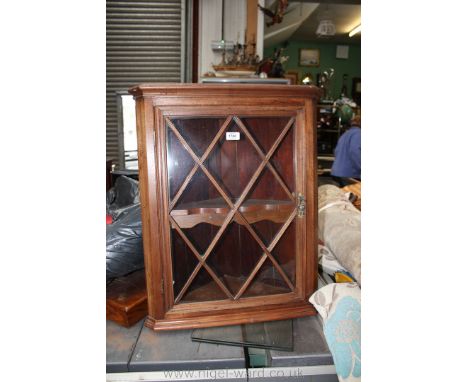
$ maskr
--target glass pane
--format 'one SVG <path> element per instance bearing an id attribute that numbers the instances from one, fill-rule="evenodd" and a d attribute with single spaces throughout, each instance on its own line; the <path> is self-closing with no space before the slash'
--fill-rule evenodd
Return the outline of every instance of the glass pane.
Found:
<path id="1" fill-rule="evenodd" d="M 270 162 L 291 193 L 295 191 L 295 184 L 294 157 L 295 147 L 294 142 L 295 126 L 293 125 L 283 139 L 279 147 L 271 158 Z"/>
<path id="2" fill-rule="evenodd" d="M 230 210 L 228 205 L 201 169 L 198 169 L 174 207 L 170 213 L 179 226 L 190 241 L 199 252 L 202 256 L 226 218 Z"/>
<path id="3" fill-rule="evenodd" d="M 181 303 L 219 300 L 228 299 L 228 297 L 216 283 L 206 270 L 202 267 L 186 292 L 181 301 Z"/>
<path id="4" fill-rule="evenodd" d="M 262 240 L 267 248 L 271 243 L 283 225 L 283 223 L 276 223 L 270 220 L 261 220 L 256 222 L 252 222 L 249 218 L 252 227 L 261 240 Z"/>
<path id="5" fill-rule="evenodd" d="M 249 347 L 289 351 L 293 351 L 293 320 L 285 320 L 281 321 L 276 321 L 230 326 L 210 328 L 198 329 L 193 330 L 191 337 L 192 341 L 228 345 L 232 346 Z"/>
<path id="6" fill-rule="evenodd" d="M 244 226 L 233 222 L 227 228 L 220 240 L 207 260 L 207 262 L 215 271 L 218 276 L 228 288 L 234 296 L 237 293 L 254 268 L 263 253 L 261 248 Z"/>
<path id="7" fill-rule="evenodd" d="M 269 169 L 264 169 L 252 189 L 247 198 L 241 206 L 240 211 L 247 219 L 258 236 L 263 240 L 264 244 L 268 247 L 283 225 L 287 220 L 295 208 L 296 204 L 295 200 L 292 200 Z"/>
<path id="8" fill-rule="evenodd" d="M 242 298 L 249 297 L 287 293 L 291 292 L 291 290 L 286 283 L 280 274 L 269 259 L 267 259 L 258 272 L 251 283 L 242 296 Z"/>
<path id="9" fill-rule="evenodd" d="M 212 141 L 226 119 L 227 118 L 211 118 L 208 117 L 204 118 L 179 118 L 170 120 L 191 148 L 199 158 L 202 156 L 209 145 Z"/>
<path id="10" fill-rule="evenodd" d="M 295 221 L 293 221 L 286 230 L 279 241 L 276 245 L 271 253 L 274 258 L 279 264 L 281 268 L 289 278 L 293 285 L 295 285 L 295 272 L 296 268 L 295 253 L 295 240 L 296 230 Z"/>
<path id="11" fill-rule="evenodd" d="M 231 199 L 233 203 L 239 198 L 244 189 L 261 163 L 261 159 L 259 155 L 255 150 L 252 144 L 247 138 L 245 134 L 237 125 L 233 120 L 228 127 L 226 133 L 237 133 L 239 140 L 227 140 L 226 134 L 223 135 L 214 148 L 206 163 L 208 169 Z"/>
<path id="12" fill-rule="evenodd" d="M 235 204 L 244 191 L 262 162 L 264 157 L 288 123 L 289 118 L 276 118 L 254 117 L 244 118 L 239 125 L 233 120 L 217 141 L 212 141 L 227 118 L 176 118 L 167 124 L 167 143 L 168 171 L 171 207 L 170 214 L 174 220 L 171 224 L 173 273 L 174 277 L 174 295 L 180 303 L 229 299 L 227 289 L 234 297 L 243 287 L 264 253 L 255 236 L 267 246 L 272 246 L 272 253 L 291 282 L 295 283 L 295 228 L 289 228 L 279 242 L 278 234 L 295 209 L 294 125 L 281 143 L 270 160 L 271 166 L 262 170 L 233 219 L 227 226 L 206 259 L 208 270 L 202 266 L 191 283 L 187 282 L 198 264 L 197 255 L 204 257 L 231 210 L 229 203 Z M 290 292 L 292 291 L 268 258 L 251 281 L 241 298 Z M 212 149 L 204 162 L 208 174 L 201 169 L 187 151 L 192 150 L 200 159 L 211 144 Z M 252 139 L 246 134 L 244 128 L 252 135 Z M 188 148 L 182 144 L 181 139 L 185 140 Z M 255 145 L 259 147 L 263 154 L 258 152 Z M 249 232 L 249 225 L 256 234 Z M 230 199 L 227 203 L 223 195 Z M 185 293 L 180 295 L 185 286 Z"/>
<path id="13" fill-rule="evenodd" d="M 296 205 L 295 193 L 294 148 L 294 124 L 280 143 L 270 161 L 272 168 L 267 167 L 263 170 L 242 206 L 241 211 L 264 244 L 268 247 L 275 241 L 276 243 L 271 251 L 273 256 L 294 286 L 295 280 L 296 253 L 295 238 L 295 226 L 288 228 L 278 242 L 277 238 L 283 226 L 294 212 Z M 244 293 L 243 297 L 291 292 L 291 290 L 279 272 L 268 259 L 262 266 L 251 285 Z M 254 131 L 259 142 L 264 150 L 269 150 L 288 122 L 289 118 L 267 119 L 261 120 L 273 131 L 277 132 L 273 138 L 269 138 L 261 134 L 259 128 L 254 119 L 246 119 L 245 123 Z"/>
<path id="14" fill-rule="evenodd" d="M 200 208 L 203 207 L 210 207 L 215 208 L 228 207 L 228 205 L 219 192 L 205 174 L 199 167 L 191 179 L 175 205 L 175 209 L 184 209 L 196 207 Z"/>
<path id="15" fill-rule="evenodd" d="M 170 201 L 174 198 L 175 194 L 179 191 L 180 187 L 187 176 L 190 170 L 194 167 L 195 163 L 193 159 L 182 145 L 180 141 L 172 131 L 173 130 L 167 129 L 167 166 L 169 185 Z"/>
<path id="16" fill-rule="evenodd" d="M 175 229 L 171 229 L 171 242 L 172 246 L 171 250 L 173 270 L 173 280 L 174 298 L 176 298 L 192 273 L 195 267 L 198 263 L 197 259 L 185 242 L 180 236 Z"/>
<path id="17" fill-rule="evenodd" d="M 289 121 L 291 117 L 248 117 L 240 119 L 248 130 L 264 153 L 266 155 L 282 131 Z"/>

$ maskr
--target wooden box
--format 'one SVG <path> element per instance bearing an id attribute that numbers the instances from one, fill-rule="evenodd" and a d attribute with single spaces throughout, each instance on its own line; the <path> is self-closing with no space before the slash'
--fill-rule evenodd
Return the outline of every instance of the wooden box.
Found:
<path id="1" fill-rule="evenodd" d="M 106 288 L 106 318 L 126 327 L 130 327 L 146 316 L 148 311 L 147 304 L 147 295 L 145 281 L 145 273 L 143 269 L 127 276 L 118 278 L 112 281 Z"/>
<path id="2" fill-rule="evenodd" d="M 136 100 L 138 141 L 139 171 L 149 315 L 145 325 L 156 330 L 195 328 L 284 319 L 316 314 L 308 299 L 317 286 L 317 209 L 315 112 L 319 91 L 316 87 L 283 85 L 219 84 L 144 84 L 130 89 Z"/>

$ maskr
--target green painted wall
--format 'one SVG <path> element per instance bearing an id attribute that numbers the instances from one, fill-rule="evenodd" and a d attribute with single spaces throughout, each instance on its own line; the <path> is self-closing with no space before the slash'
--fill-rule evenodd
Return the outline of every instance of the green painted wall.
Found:
<path id="1" fill-rule="evenodd" d="M 311 73 L 314 77 L 314 82 L 316 78 L 316 74 L 330 68 L 336 69 L 332 81 L 331 88 L 334 99 L 338 98 L 343 84 L 342 78 L 343 74 L 348 74 L 347 86 L 348 92 L 348 96 L 351 96 L 352 77 L 361 77 L 361 49 L 360 44 L 349 44 L 349 55 L 348 59 L 336 59 L 336 48 L 337 44 L 333 43 L 311 43 L 300 41 L 290 41 L 288 46 L 283 50 L 283 55 L 289 56 L 289 60 L 283 65 L 286 71 L 297 71 L 299 74 L 299 81 L 305 73 Z M 299 50 L 303 48 L 319 49 L 320 53 L 320 66 L 316 67 L 302 67 L 298 65 L 299 61 Z M 264 57 L 273 57 L 274 47 L 264 48 Z"/>

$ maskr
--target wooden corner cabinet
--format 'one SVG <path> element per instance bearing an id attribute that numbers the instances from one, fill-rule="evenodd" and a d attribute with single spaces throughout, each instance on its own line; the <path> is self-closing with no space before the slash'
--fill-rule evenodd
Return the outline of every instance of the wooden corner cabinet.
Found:
<path id="1" fill-rule="evenodd" d="M 144 84 L 130 89 L 136 100 L 141 201 L 149 315 L 145 325 L 155 330 L 185 329 L 285 319 L 316 314 L 308 298 L 317 287 L 317 211 L 316 156 L 316 103 L 320 93 L 316 87 L 282 85 L 218 84 Z"/>

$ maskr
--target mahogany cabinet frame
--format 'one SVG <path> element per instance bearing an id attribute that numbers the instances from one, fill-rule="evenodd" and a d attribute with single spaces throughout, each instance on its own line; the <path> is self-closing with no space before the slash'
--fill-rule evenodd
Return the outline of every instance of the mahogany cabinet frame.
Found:
<path id="1" fill-rule="evenodd" d="M 144 325 L 155 330 L 166 330 L 218 326 L 286 319 L 316 314 L 315 309 L 307 300 L 317 287 L 317 208 L 316 104 L 320 96 L 318 88 L 310 86 L 235 84 L 143 84 L 129 89 L 136 101 L 139 171 L 146 277 L 148 297 L 148 316 Z M 229 299 L 217 301 L 174 303 L 170 232 L 171 224 L 166 155 L 166 135 L 167 117 L 219 117 L 240 116 L 295 117 L 295 167 L 296 191 L 305 196 L 305 214 L 303 218 L 296 217 L 296 278 L 294 291 L 289 293 L 245 298 L 238 300 Z"/>

